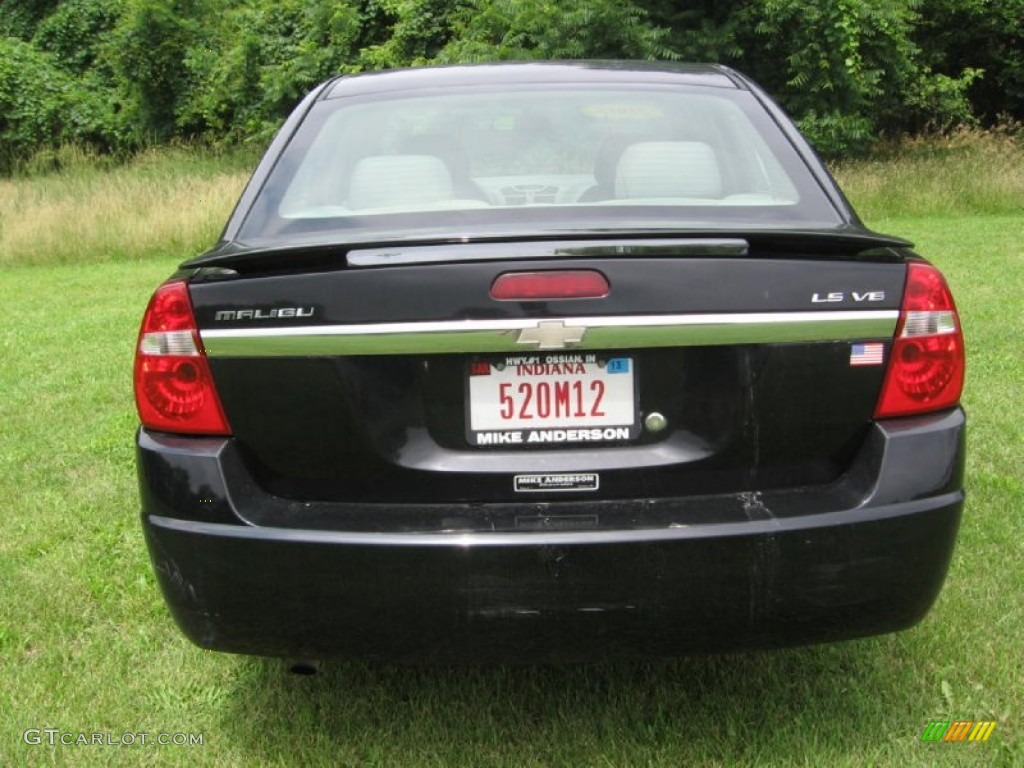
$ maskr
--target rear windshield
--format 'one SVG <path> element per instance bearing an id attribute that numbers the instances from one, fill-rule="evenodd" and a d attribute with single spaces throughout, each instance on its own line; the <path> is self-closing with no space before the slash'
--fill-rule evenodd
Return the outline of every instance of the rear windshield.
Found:
<path id="1" fill-rule="evenodd" d="M 465 88 L 369 97 L 327 99 L 316 104 L 280 158 L 243 223 L 240 236 L 243 241 L 395 240 L 440 235 L 701 228 L 834 225 L 840 218 L 795 151 L 751 93 L 721 88 L 624 88 L 540 87 L 518 90 L 505 86 L 500 90 Z"/>

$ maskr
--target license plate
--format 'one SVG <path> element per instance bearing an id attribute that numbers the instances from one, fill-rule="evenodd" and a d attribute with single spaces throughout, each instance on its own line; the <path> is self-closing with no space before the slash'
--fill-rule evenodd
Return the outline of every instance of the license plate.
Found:
<path id="1" fill-rule="evenodd" d="M 634 360 L 628 357 L 587 353 L 560 353 L 553 354 L 512 355 L 496 358 L 477 358 L 469 362 L 467 380 L 467 438 L 472 445 L 536 445 L 566 443 L 611 442 L 633 439 L 639 432 L 636 409 Z"/>

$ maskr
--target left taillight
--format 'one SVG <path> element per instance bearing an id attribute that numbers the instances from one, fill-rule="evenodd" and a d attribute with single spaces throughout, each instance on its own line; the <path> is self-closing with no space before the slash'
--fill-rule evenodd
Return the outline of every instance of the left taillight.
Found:
<path id="1" fill-rule="evenodd" d="M 159 431 L 188 434 L 229 435 L 230 429 L 215 388 L 209 365 L 202 347 L 186 283 L 180 280 L 172 280 L 159 287 L 151 299 L 144 315 L 136 349 L 134 372 L 134 387 L 136 404 L 143 426 Z"/>
<path id="2" fill-rule="evenodd" d="M 874 417 L 881 418 L 919 414 L 956 406 L 959 401 L 965 376 L 965 356 L 964 341 L 953 297 L 940 271 L 930 264 L 915 262 L 909 264 L 900 317 L 892 347 L 883 390 Z"/>

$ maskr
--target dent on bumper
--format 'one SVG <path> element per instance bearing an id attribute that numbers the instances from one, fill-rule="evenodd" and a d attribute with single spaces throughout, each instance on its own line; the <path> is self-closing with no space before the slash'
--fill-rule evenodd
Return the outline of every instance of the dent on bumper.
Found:
<path id="1" fill-rule="evenodd" d="M 206 441 L 206 454 L 174 438 L 140 437 L 140 450 L 187 456 L 194 465 L 177 499 L 143 481 L 143 525 L 158 580 L 177 623 L 196 644 L 225 651 L 284 656 L 352 655 L 396 659 L 552 659 L 631 654 L 670 654 L 827 641 L 901 629 L 920 621 L 940 591 L 955 542 L 962 506 L 963 416 L 957 411 L 927 419 L 894 421 L 878 427 L 869 459 L 855 465 L 850 482 L 868 491 L 844 508 L 780 516 L 759 500 L 743 522 L 612 530 L 507 532 L 381 532 L 242 525 L 234 507 L 245 488 L 228 491 L 223 475 L 223 448 Z M 203 493 L 211 500 L 202 520 L 173 514 L 175 504 L 192 503 Z"/>

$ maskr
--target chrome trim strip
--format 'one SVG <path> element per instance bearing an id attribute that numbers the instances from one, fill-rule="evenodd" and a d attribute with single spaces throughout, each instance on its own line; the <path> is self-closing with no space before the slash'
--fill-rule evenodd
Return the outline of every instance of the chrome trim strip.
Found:
<path id="1" fill-rule="evenodd" d="M 572 257 L 604 257 L 621 255 L 635 257 L 678 256 L 746 256 L 749 250 L 748 240 L 740 238 L 694 238 L 648 239 L 592 241 L 552 241 L 454 244 L 421 246 L 398 245 L 386 248 L 356 249 L 349 251 L 346 258 L 350 267 L 369 267 L 450 262 Z"/>
<path id="2" fill-rule="evenodd" d="M 900 313 L 896 310 L 757 313 L 648 315 L 548 318 L 523 318 L 339 325 L 211 329 L 199 331 L 206 353 L 212 357 L 315 356 L 458 353 L 529 353 L 535 351 L 517 343 L 520 331 L 538 327 L 540 322 L 562 321 L 566 326 L 581 326 L 587 328 L 582 342 L 566 346 L 566 350 L 581 350 L 842 340 L 891 339 Z"/>

